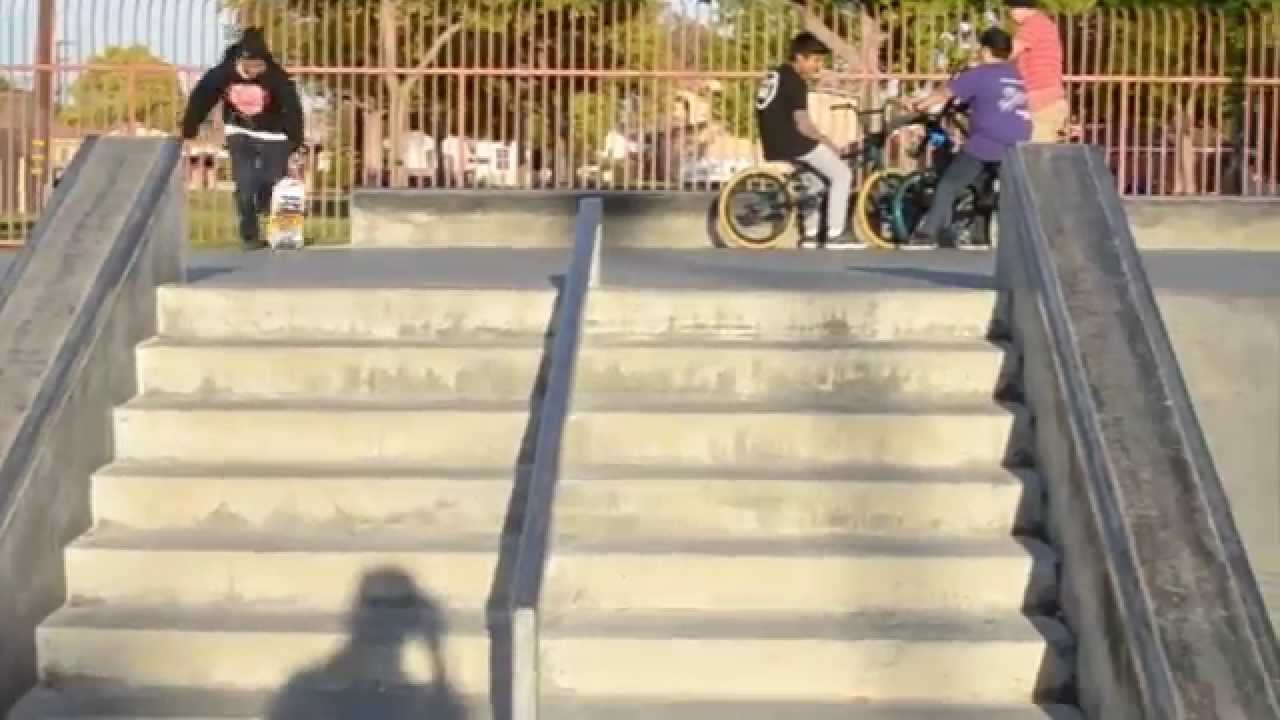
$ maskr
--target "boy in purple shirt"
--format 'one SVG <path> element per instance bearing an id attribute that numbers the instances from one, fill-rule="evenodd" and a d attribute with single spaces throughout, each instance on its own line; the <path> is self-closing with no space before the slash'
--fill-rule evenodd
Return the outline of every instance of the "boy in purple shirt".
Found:
<path id="1" fill-rule="evenodd" d="M 981 64 L 958 75 L 948 84 L 916 103 L 917 109 L 931 107 L 953 98 L 969 106 L 969 139 L 948 165 L 939 181 L 931 207 L 905 247 L 909 249 L 937 247 L 937 236 L 951 224 L 954 205 L 963 190 L 979 179 L 985 169 L 997 167 L 1008 148 L 1031 137 L 1031 122 L 1024 85 L 1015 67 L 1008 61 L 1013 47 L 1012 38 L 1000 28 L 990 28 L 981 35 Z"/>

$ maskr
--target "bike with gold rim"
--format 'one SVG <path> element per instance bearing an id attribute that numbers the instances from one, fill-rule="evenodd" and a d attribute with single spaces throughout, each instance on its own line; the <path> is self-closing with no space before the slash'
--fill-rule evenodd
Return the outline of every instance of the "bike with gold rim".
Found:
<path id="1" fill-rule="evenodd" d="M 762 250 L 776 248 L 797 224 L 800 217 L 821 209 L 826 193 L 826 182 L 820 173 L 800 160 L 758 164 L 738 172 L 724 184 L 717 198 L 717 228 L 726 245 L 737 248 Z M 854 111 L 859 117 L 860 123 L 879 117 L 882 129 L 869 133 L 861 143 L 854 144 L 842 157 L 857 175 L 872 177 L 885 170 L 886 144 L 900 125 L 890 116 L 895 104 L 892 98 L 878 109 L 859 111 L 855 102 L 836 105 L 831 109 Z M 857 193 L 850 196 L 852 210 Z"/>

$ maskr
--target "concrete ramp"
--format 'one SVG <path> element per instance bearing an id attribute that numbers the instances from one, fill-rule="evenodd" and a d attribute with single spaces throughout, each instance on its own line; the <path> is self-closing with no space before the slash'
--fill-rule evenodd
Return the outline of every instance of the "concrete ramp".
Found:
<path id="1" fill-rule="evenodd" d="M 156 286 L 182 278 L 183 198 L 177 167 L 181 148 L 175 142 L 91 137 L 80 149 L 23 252 L 10 264 L 0 291 L 0 499 L 0 707 L 6 707 L 36 679 L 35 625 L 62 603 L 65 591 L 63 546 L 90 526 L 88 476 L 111 457 L 112 441 L 109 419 L 113 406 L 134 393 L 133 347 L 155 331 Z"/>

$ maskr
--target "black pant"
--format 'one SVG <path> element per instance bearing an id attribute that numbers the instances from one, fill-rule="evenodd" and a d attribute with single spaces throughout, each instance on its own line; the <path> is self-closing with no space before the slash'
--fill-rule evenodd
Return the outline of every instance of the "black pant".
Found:
<path id="1" fill-rule="evenodd" d="M 954 207 L 962 192 L 968 187 L 976 183 L 988 167 L 998 167 L 998 163 L 988 163 L 962 151 L 947 165 L 939 181 L 929 210 L 917 229 L 918 233 L 936 239 L 941 231 L 952 224 Z"/>
<path id="2" fill-rule="evenodd" d="M 244 135 L 236 134 L 227 138 L 234 183 L 241 241 L 249 245 L 260 242 L 258 216 L 269 211 L 272 191 L 275 184 L 285 175 L 290 149 L 288 141 L 261 140 Z"/>

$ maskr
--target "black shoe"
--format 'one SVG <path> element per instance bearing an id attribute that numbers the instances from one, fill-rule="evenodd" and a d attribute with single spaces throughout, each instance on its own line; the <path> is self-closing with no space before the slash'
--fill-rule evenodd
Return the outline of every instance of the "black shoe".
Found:
<path id="1" fill-rule="evenodd" d="M 241 247 L 242 251 L 251 252 L 264 249 L 267 245 L 263 240 L 255 240 L 253 241 L 241 241 Z"/>
<path id="2" fill-rule="evenodd" d="M 934 238 L 926 234 L 919 232 L 912 234 L 908 241 L 900 245 L 900 249 L 907 250 L 932 250 L 938 248 L 938 243 Z"/>

